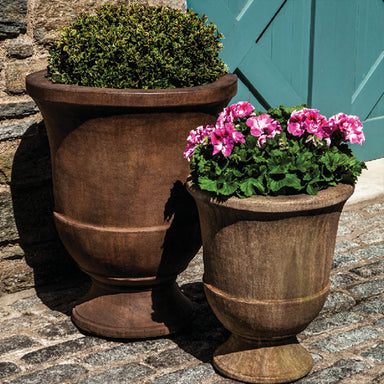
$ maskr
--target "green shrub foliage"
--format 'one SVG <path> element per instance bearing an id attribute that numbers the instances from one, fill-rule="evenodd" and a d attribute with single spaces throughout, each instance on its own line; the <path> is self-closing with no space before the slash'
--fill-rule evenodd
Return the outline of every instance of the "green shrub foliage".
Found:
<path id="1" fill-rule="evenodd" d="M 61 38 L 51 44 L 47 77 L 54 83 L 59 83 L 98 87 L 146 89 L 173 88 L 187 87 L 206 84 L 214 81 L 227 71 L 225 64 L 217 55 L 222 47 L 220 40 L 223 37 L 212 22 L 208 23 L 205 14 L 201 17 L 191 10 L 184 13 L 179 10 L 163 7 L 146 7 L 134 5 L 129 7 L 104 5 L 97 10 L 95 15 L 81 14 L 71 26 L 64 28 Z"/>

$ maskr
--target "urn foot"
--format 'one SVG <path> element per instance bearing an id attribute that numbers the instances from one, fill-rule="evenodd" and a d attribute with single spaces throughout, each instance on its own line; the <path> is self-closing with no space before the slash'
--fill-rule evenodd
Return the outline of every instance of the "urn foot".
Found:
<path id="1" fill-rule="evenodd" d="M 294 381 L 308 374 L 313 366 L 313 360 L 311 356 L 298 342 L 296 338 L 272 341 L 260 340 L 249 340 L 236 335 L 231 335 L 226 342 L 216 349 L 213 360 L 215 368 L 222 374 L 233 379 L 249 383 L 285 383 Z"/>
<path id="2" fill-rule="evenodd" d="M 91 289 L 81 302 L 72 309 L 72 320 L 83 331 L 103 337 L 131 339 L 146 338 L 162 336 L 177 332 L 184 328 L 189 323 L 193 310 L 192 304 L 188 298 L 184 296 L 175 282 L 169 284 L 151 287 L 130 289 L 124 289 L 124 287 L 106 287 L 94 282 Z"/>

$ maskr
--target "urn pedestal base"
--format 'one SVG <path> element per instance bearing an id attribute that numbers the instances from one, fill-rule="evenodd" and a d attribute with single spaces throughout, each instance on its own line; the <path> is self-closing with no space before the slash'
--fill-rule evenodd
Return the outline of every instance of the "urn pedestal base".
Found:
<path id="1" fill-rule="evenodd" d="M 91 289 L 85 297 L 72 309 L 72 320 L 82 330 L 95 335 L 112 338 L 134 339 L 155 337 L 167 335 L 181 330 L 189 323 L 193 309 L 192 304 L 189 299 L 182 294 L 176 282 L 152 287 L 136 288 L 114 287 L 102 285 L 94 281 Z"/>
<path id="2" fill-rule="evenodd" d="M 247 339 L 232 334 L 226 342 L 216 349 L 213 360 L 214 366 L 219 372 L 228 377 L 248 383 L 285 383 L 297 380 L 309 373 L 313 365 L 313 360 L 310 354 L 300 345 L 295 337 L 287 339 L 272 341 Z"/>

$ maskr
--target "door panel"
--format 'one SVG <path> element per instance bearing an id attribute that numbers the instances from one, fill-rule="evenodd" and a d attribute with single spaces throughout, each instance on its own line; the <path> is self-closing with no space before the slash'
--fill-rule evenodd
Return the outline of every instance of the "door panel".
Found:
<path id="1" fill-rule="evenodd" d="M 199 13 L 204 13 L 217 24 L 220 31 L 225 34 L 224 47 L 221 56 L 232 72 L 239 76 L 239 91 L 233 101 L 248 100 L 258 109 L 266 109 L 270 106 L 304 104 L 320 109 L 321 113 L 328 116 L 341 112 L 358 115 L 363 122 L 366 136 L 366 141 L 362 148 L 354 144 L 353 149 L 360 159 L 368 160 L 384 156 L 384 2 L 379 0 L 203 0 L 188 0 L 187 4 Z"/>

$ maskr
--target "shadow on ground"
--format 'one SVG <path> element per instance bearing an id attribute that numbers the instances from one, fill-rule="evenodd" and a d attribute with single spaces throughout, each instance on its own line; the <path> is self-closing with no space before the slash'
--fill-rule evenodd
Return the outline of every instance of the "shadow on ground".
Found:
<path id="1" fill-rule="evenodd" d="M 191 324 L 181 333 L 170 337 L 181 349 L 203 362 L 211 362 L 214 350 L 228 338 L 230 334 L 222 325 L 218 320 L 212 311 L 205 296 L 202 282 L 195 282 L 182 285 L 181 288 L 182 292 L 193 302 L 195 310 Z"/>

